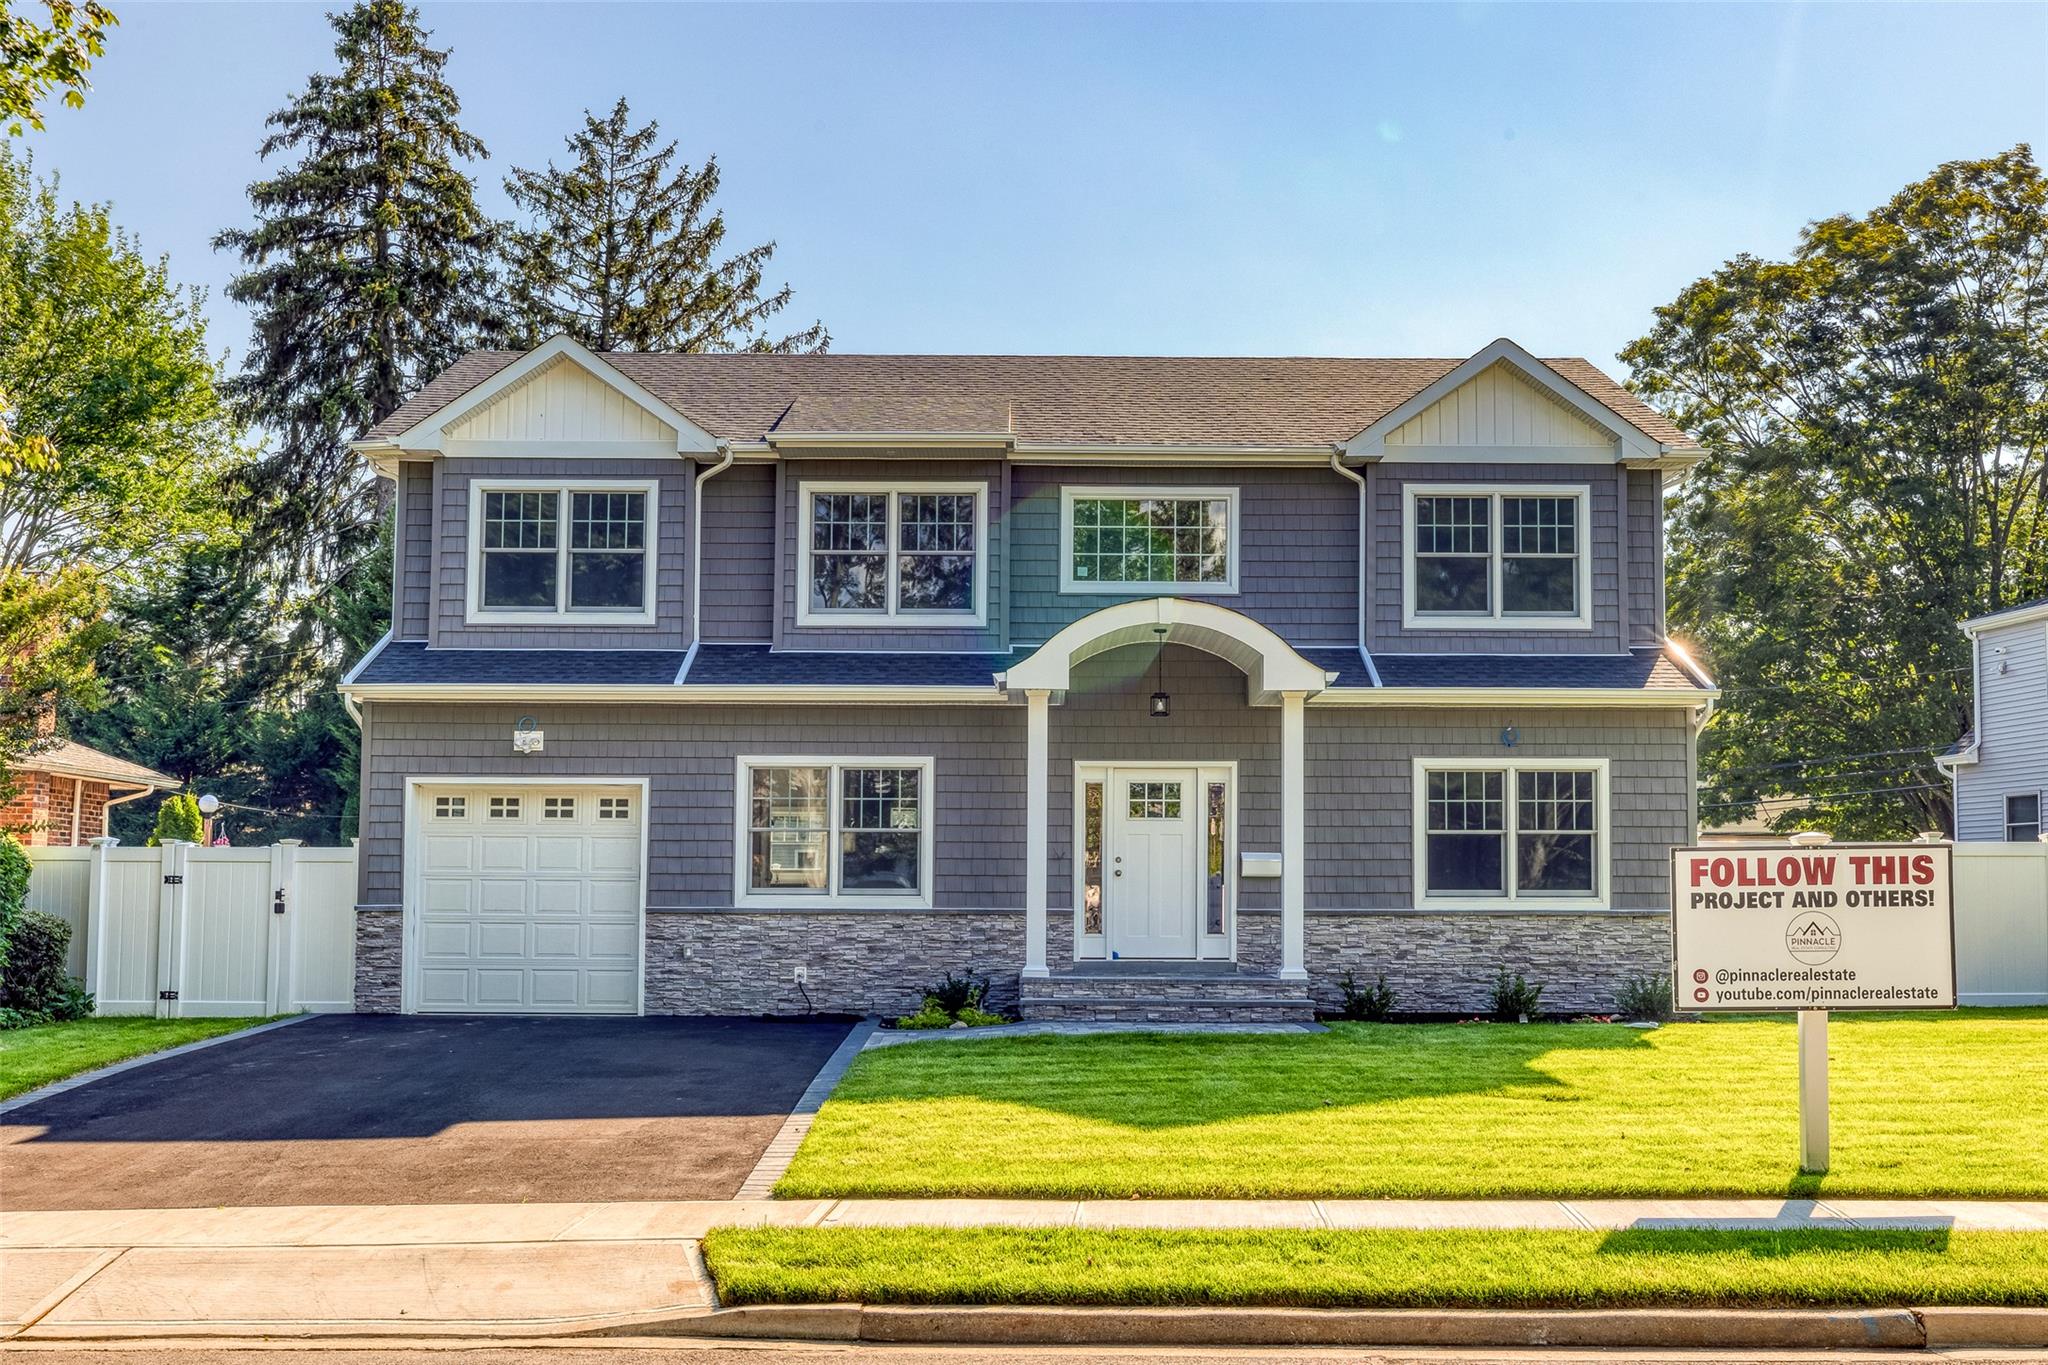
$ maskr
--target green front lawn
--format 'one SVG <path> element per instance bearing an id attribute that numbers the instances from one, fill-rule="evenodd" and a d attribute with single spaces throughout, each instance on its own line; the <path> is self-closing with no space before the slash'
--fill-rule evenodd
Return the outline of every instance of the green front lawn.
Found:
<path id="1" fill-rule="evenodd" d="M 1736 1232 L 1637 1230 L 1610 1233 L 1484 1230 L 1369 1232 L 1247 1231 L 1186 1232 L 991 1228 L 715 1229 L 704 1242 L 705 1258 L 723 1303 L 898 1303 L 1365 1307 L 1740 1307 L 1997 1305 L 2048 1306 L 2048 1234 L 1849 1231 Z"/>
<path id="2" fill-rule="evenodd" d="M 1833 1170 L 1822 1178 L 1797 1172 L 1796 1052 L 1790 1016 L 1669 1025 L 1651 1032 L 1607 1025 L 1336 1025 L 1325 1035 L 1110 1035 L 998 1039 L 896 1046 L 863 1054 L 822 1110 L 776 1194 L 785 1197 L 853 1196 L 1236 1197 L 1534 1197 L 1775 1195 L 2044 1197 L 2048 1188 L 2048 1008 L 1835 1017 L 1832 1024 Z"/>
<path id="3" fill-rule="evenodd" d="M 0 1031 L 0 1099 L 5 1099 L 98 1067 L 267 1022 L 260 1018 L 200 1018 L 104 1017 Z"/>

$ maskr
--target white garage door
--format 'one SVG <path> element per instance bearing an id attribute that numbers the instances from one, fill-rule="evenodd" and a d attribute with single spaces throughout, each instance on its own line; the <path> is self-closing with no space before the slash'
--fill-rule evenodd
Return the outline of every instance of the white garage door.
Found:
<path id="1" fill-rule="evenodd" d="M 640 1003 L 642 793 L 639 787 L 422 786 L 417 792 L 416 905 L 410 928 L 415 1005 L 421 1011 L 527 1013 L 636 1013 Z"/>

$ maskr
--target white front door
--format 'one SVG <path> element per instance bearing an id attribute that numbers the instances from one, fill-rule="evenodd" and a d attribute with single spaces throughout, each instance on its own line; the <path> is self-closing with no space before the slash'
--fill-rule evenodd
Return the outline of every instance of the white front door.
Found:
<path id="1" fill-rule="evenodd" d="M 1117 958 L 1195 958 L 1198 954 L 1199 913 L 1203 897 L 1200 779 L 1196 769 L 1115 769 L 1110 774 L 1108 797 L 1108 859 L 1105 906 L 1109 949 Z"/>

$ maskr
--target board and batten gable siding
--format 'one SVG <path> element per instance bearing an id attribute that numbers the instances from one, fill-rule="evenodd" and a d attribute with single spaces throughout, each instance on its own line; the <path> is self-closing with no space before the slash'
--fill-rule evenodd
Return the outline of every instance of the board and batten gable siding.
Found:
<path id="1" fill-rule="evenodd" d="M 682 458 L 605 459 L 545 457 L 444 458 L 435 467 L 435 496 L 438 509 L 434 599 L 430 644 L 440 648 L 686 648 L 690 639 L 688 576 L 689 501 L 693 471 L 692 463 Z M 466 625 L 470 489 L 473 480 L 545 484 L 602 479 L 658 480 L 655 536 L 655 623 L 642 626 L 589 624 L 568 620 L 556 625 Z"/>
<path id="2" fill-rule="evenodd" d="M 894 459 L 882 454 L 845 450 L 822 450 L 778 461 L 780 524 L 776 643 L 784 648 L 823 651 L 988 651 L 1004 649 L 1007 582 L 1005 570 L 1009 512 L 1005 462 L 982 449 L 946 449 L 923 452 L 916 459 Z M 937 483 L 986 483 L 988 542 L 982 561 L 986 574 L 987 621 L 984 626 L 892 624 L 845 626 L 797 625 L 797 599 L 808 587 L 799 581 L 799 540 L 803 532 L 801 489 L 807 483 L 903 485 Z"/>
<path id="3" fill-rule="evenodd" d="M 1504 360 L 1494 363 L 1384 436 L 1385 446 L 1409 448 L 1475 447 L 1479 448 L 1616 449 L 1615 434 L 1593 423 L 1523 375 L 1515 366 Z"/>
<path id="4" fill-rule="evenodd" d="M 1022 908 L 1024 897 L 1023 852 L 1025 711 L 1021 706 L 941 707 L 450 704 L 372 702 L 366 708 L 362 902 L 396 906 L 402 897 L 403 791 L 406 777 L 649 778 L 647 905 L 650 911 L 731 908 L 735 882 L 736 758 L 746 756 L 933 758 L 935 792 L 926 809 L 934 834 L 934 911 Z M 522 715 L 532 715 L 547 737 L 543 754 L 514 756 L 511 733 Z M 801 896 L 789 899 L 790 910 L 831 910 Z"/>
<path id="5" fill-rule="evenodd" d="M 536 441 L 600 443 L 605 442 L 658 442 L 673 445 L 677 438 L 676 429 L 568 357 L 558 357 L 447 429 L 445 440 L 508 442 Z"/>
<path id="6" fill-rule="evenodd" d="M 1978 635 L 1978 752 L 1975 764 L 1960 764 L 1956 770 L 1956 832 L 1962 841 L 2003 841 L 2005 795 L 2048 791 L 2048 622 L 2036 620 L 1982 629 Z"/>
<path id="7" fill-rule="evenodd" d="M 1364 471 L 1370 515 L 1368 531 L 1368 649 L 1374 652 L 1466 653 L 1619 653 L 1626 647 L 1622 621 L 1621 483 L 1614 466 L 1601 464 L 1405 463 L 1371 465 Z M 1587 485 L 1589 513 L 1591 630 L 1408 628 L 1403 627 L 1405 487 L 1409 484 L 1529 485 Z"/>
<path id="8" fill-rule="evenodd" d="M 765 464 L 738 464 L 712 477 L 702 487 L 703 509 L 702 590 L 702 638 L 708 642 L 765 643 L 773 639 L 775 624 L 775 579 L 777 559 L 776 468 Z"/>
<path id="9" fill-rule="evenodd" d="M 1063 488 L 1135 487 L 1230 488 L 1238 491 L 1238 592 L 1198 596 L 1261 622 L 1295 645 L 1356 644 L 1359 546 L 1357 486 L 1326 468 L 1189 465 L 1116 467 L 1016 465 L 1012 470 L 1010 631 L 1013 648 L 1037 646 L 1074 621 L 1117 603 L 1173 594 L 1171 589 L 1118 593 L 1061 592 L 1060 544 Z"/>
<path id="10" fill-rule="evenodd" d="M 1309 910 L 1404 910 L 1418 906 L 1413 871 L 1413 761 L 1418 757 L 1508 761 L 1608 759 L 1610 764 L 1609 827 L 1601 835 L 1611 846 L 1610 907 L 1669 910 L 1669 850 L 1692 842 L 1688 764 L 1694 737 L 1686 707 L 1615 710 L 1518 707 L 1438 709 L 1310 707 L 1306 716 L 1307 771 L 1306 904 Z M 1512 750 L 1501 745 L 1500 733 L 1511 724 L 1519 734 Z M 1525 902 L 1512 907 L 1519 913 L 1543 912 Z"/>
<path id="11" fill-rule="evenodd" d="M 432 606 L 435 516 L 433 463 L 426 461 L 406 461 L 400 464 L 396 492 L 401 516 L 397 519 L 396 570 L 396 591 L 393 628 L 394 638 L 402 640 L 426 640 Z"/>

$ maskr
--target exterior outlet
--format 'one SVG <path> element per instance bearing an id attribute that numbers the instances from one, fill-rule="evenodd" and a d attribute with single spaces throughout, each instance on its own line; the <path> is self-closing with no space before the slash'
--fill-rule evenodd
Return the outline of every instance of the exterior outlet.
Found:
<path id="1" fill-rule="evenodd" d="M 808 985 L 808 965 L 798 964 L 793 967 L 793 982 L 798 985 Z"/>

